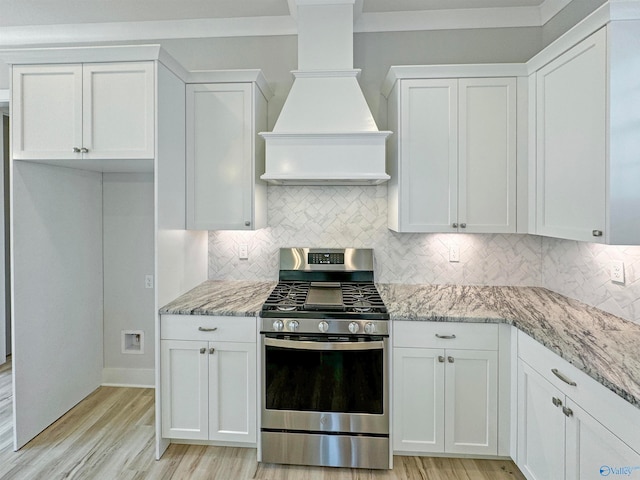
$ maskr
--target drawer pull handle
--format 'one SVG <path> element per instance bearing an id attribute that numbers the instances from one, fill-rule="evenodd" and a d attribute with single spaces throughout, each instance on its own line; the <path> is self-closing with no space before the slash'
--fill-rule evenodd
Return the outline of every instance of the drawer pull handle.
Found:
<path id="1" fill-rule="evenodd" d="M 563 406 L 562 405 L 562 400 L 556 397 L 552 397 L 552 403 L 557 407 Z"/>
<path id="2" fill-rule="evenodd" d="M 573 415 L 573 411 L 570 408 L 566 407 L 562 407 L 562 410 L 564 414 L 568 417 L 571 417 Z"/>
<path id="3" fill-rule="evenodd" d="M 577 383 L 571 380 L 563 374 L 556 369 L 555 368 L 550 371 L 557 377 L 564 382 L 571 386 L 577 386 Z"/>
<path id="4" fill-rule="evenodd" d="M 436 337 L 442 339 L 454 339 L 456 338 L 456 334 L 448 335 L 435 334 Z"/>
<path id="5" fill-rule="evenodd" d="M 217 327 L 211 328 L 203 327 L 199 327 L 198 330 L 202 332 L 213 332 L 217 330 Z"/>

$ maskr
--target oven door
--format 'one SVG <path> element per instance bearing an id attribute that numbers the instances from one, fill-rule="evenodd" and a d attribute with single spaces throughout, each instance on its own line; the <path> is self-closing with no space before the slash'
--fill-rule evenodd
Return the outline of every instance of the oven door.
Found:
<path id="1" fill-rule="evenodd" d="M 388 402 L 388 337 L 378 336 L 352 336 L 263 334 L 262 403 L 262 428 L 289 431 L 380 434 L 385 435 L 389 434 Z"/>

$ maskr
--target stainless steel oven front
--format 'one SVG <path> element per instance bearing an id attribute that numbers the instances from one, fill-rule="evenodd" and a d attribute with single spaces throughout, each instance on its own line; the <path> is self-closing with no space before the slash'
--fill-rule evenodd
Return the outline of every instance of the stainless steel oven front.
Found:
<path id="1" fill-rule="evenodd" d="M 388 335 L 362 334 L 334 334 L 276 333 L 262 332 L 262 398 L 261 441 L 263 462 L 366 468 L 389 468 L 389 401 L 388 397 L 389 365 Z"/>

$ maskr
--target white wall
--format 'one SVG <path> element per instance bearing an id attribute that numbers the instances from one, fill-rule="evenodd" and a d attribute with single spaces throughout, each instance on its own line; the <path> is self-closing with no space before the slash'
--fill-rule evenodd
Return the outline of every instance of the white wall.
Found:
<path id="1" fill-rule="evenodd" d="M 100 385 L 103 361 L 102 327 L 103 309 L 102 234 L 102 174 L 28 162 L 14 162 L 12 216 L 21 220 L 14 223 L 12 246 L 14 254 L 13 277 L 13 349 L 14 381 L 15 443 L 20 447 Z"/>
<path id="2" fill-rule="evenodd" d="M 103 383 L 108 384 L 134 384 L 153 385 L 155 312 L 154 307 L 154 289 L 145 288 L 145 275 L 154 275 L 154 183 L 153 174 L 113 174 L 104 173 L 103 178 L 104 310 L 104 362 Z M 144 332 L 144 354 L 124 354 L 121 350 L 121 334 L 122 330 L 140 330 Z"/>

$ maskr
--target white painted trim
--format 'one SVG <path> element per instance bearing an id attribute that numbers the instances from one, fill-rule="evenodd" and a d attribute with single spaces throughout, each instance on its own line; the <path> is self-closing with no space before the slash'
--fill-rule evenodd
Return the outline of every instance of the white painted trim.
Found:
<path id="1" fill-rule="evenodd" d="M 171 39 L 252 36 L 297 35 L 297 3 L 336 3 L 336 0 L 287 0 L 290 14 L 279 16 L 222 18 L 125 22 L 43 25 L 6 27 L 0 28 L 0 46 L 25 46 L 39 44 L 65 44 L 120 41 L 142 41 L 154 39 Z M 541 27 L 567 5 L 571 0 L 547 0 L 538 7 L 482 8 L 436 10 L 401 12 L 363 12 L 363 0 L 346 0 L 354 5 L 355 33 L 370 32 L 492 28 Z M 610 0 L 612 10 L 622 17 L 636 15 L 640 8 L 635 0 Z"/>
<path id="2" fill-rule="evenodd" d="M 133 387 L 146 388 L 154 388 L 155 384 L 155 369 L 125 368 L 103 368 L 102 375 L 102 386 Z"/>
<path id="3" fill-rule="evenodd" d="M 0 104 L 4 104 L 8 105 L 10 101 L 10 90 L 8 89 L 0 89 Z"/>
<path id="4" fill-rule="evenodd" d="M 0 45 L 7 46 L 42 44 L 63 44 L 91 42 L 128 41 L 141 41 L 160 38 L 165 39 L 253 36 L 290 35 L 297 33 L 296 21 L 290 16 L 275 16 L 271 17 L 250 17 L 219 19 L 201 19 L 158 21 L 78 24 L 0 27 Z"/>
<path id="5" fill-rule="evenodd" d="M 391 66 L 381 88 L 382 95 L 387 99 L 397 80 L 402 79 L 439 78 L 474 78 L 497 77 L 510 77 L 527 76 L 526 64 L 518 63 L 506 64 L 463 64 L 441 65 L 425 65 Z"/>
<path id="6" fill-rule="evenodd" d="M 221 83 L 227 83 L 250 82 L 256 83 L 258 87 L 267 100 L 273 96 L 273 92 L 270 87 L 262 71 L 258 69 L 231 69 L 227 70 L 213 70 L 189 71 L 184 79 L 186 84 Z"/>

